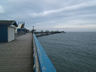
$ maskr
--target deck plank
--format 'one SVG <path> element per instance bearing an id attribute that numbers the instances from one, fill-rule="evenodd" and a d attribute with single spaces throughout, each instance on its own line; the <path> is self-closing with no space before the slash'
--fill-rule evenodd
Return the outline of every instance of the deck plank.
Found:
<path id="1" fill-rule="evenodd" d="M 13 41 L 8 43 L 0 43 L 0 72 L 32 72 L 32 67 L 33 69 L 32 64 L 33 61 L 32 56 L 32 34 L 30 33 L 23 35 L 16 38 L 17 39 Z"/>

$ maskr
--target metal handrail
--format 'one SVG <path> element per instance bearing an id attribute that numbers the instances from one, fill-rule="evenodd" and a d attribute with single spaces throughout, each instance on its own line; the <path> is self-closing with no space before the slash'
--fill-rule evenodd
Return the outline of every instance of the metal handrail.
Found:
<path id="1" fill-rule="evenodd" d="M 33 68 L 34 72 L 40 72 L 39 59 L 38 58 L 36 45 L 34 40 L 34 36 L 33 39 L 33 55 L 34 63 Z"/>
<path id="2" fill-rule="evenodd" d="M 37 38 L 35 34 L 33 34 L 34 44 L 35 45 L 35 56 L 36 56 L 35 58 L 35 64 L 36 64 L 36 62 L 39 62 L 37 63 L 37 71 L 36 71 L 36 68 L 35 69 L 36 72 L 40 71 L 40 72 L 56 72 L 56 70 L 55 67 L 53 65 L 50 59 L 48 57 L 47 55 Z M 36 56 L 36 53 L 37 53 L 37 56 Z M 38 64 L 40 65 L 38 66 Z M 37 57 L 37 59 L 36 58 Z M 35 66 L 36 67 L 36 65 Z M 39 68 L 38 68 L 39 67 Z"/>

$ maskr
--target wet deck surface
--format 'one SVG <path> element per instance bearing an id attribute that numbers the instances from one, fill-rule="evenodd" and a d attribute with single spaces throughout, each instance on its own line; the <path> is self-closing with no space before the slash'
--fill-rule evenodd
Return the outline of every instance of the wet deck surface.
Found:
<path id="1" fill-rule="evenodd" d="M 0 72 L 32 72 L 32 61 L 33 63 L 32 54 L 32 35 L 33 34 L 29 33 L 28 34 L 17 37 L 16 40 L 13 41 L 8 43 L 0 43 Z"/>

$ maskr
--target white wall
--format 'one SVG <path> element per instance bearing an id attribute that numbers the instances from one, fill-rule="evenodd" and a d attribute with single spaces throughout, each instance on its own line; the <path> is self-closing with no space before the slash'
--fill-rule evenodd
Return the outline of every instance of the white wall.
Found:
<path id="1" fill-rule="evenodd" d="M 11 27 L 8 27 L 8 42 L 9 42 L 15 39 L 15 29 Z"/>

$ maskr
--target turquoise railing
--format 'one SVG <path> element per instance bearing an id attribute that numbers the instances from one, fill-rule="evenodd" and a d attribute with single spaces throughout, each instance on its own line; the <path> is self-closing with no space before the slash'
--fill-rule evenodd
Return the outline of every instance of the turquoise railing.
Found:
<path id="1" fill-rule="evenodd" d="M 38 72 L 56 72 L 56 70 L 51 61 L 48 57 L 46 53 L 40 43 L 34 33 L 33 35 L 34 43 L 36 48 L 37 56 L 38 57 L 39 69 L 40 71 Z M 35 67 L 35 72 L 36 72 L 36 68 Z M 37 57 L 33 57 L 35 58 Z M 37 59 L 33 59 L 35 60 Z M 36 64 L 36 61 L 35 62 Z"/>

